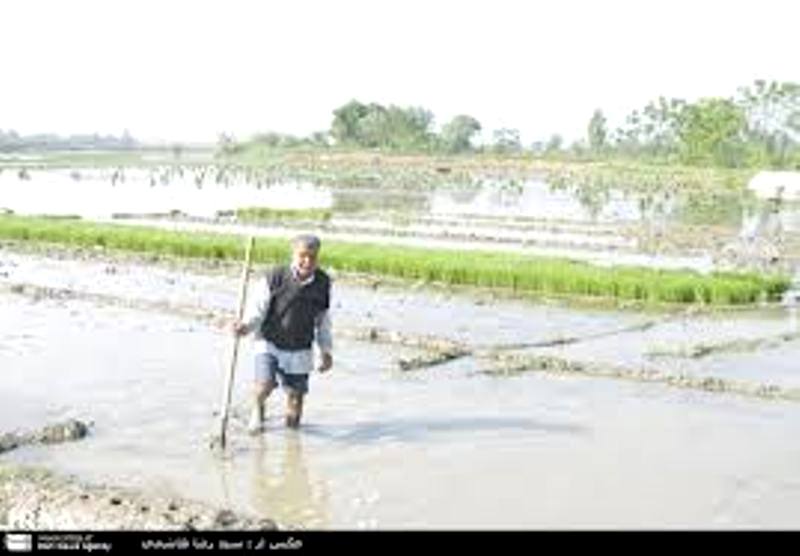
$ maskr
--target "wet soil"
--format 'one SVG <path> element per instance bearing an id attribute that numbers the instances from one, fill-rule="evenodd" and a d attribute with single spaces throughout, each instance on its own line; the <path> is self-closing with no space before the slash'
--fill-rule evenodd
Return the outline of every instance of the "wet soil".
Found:
<path id="1" fill-rule="evenodd" d="M 101 251 L 36 250 L 3 244 L 0 259 L 0 373 L 0 431 L 9 433 L 73 419 L 94 424 L 88 437 L 63 444 L 26 443 L 1 455 L 6 466 L 43 467 L 59 476 L 74 476 L 90 485 L 111 485 L 143 497 L 190 498 L 204 507 L 172 521 L 132 521 L 144 527 L 212 527 L 222 510 L 291 528 L 693 528 L 792 527 L 800 505 L 800 486 L 794 474 L 800 408 L 794 364 L 800 351 L 785 308 L 769 307 L 735 311 L 644 313 L 507 299 L 482 292 L 422 288 L 400 283 L 339 276 L 334 285 L 335 366 L 332 372 L 314 376 L 301 431 L 286 431 L 282 425 L 285 400 L 279 393 L 270 399 L 266 434 L 254 438 L 245 433 L 251 376 L 249 348 L 240 355 L 228 452 L 222 457 L 209 451 L 207 440 L 214 428 L 231 339 L 220 327 L 236 306 L 239 266 L 112 255 Z M 61 483 L 44 482 L 41 490 L 16 473 L 21 492 L 67 492 Z M 16 524 L 37 513 L 15 498 Z M 57 519 L 39 525 L 69 527 L 74 505 Z M 102 494 L 96 507 L 139 507 L 140 502 L 113 504 Z M 114 526 L 90 511 L 85 521 Z M 91 487 L 82 487 L 65 498 L 75 502 Z"/>

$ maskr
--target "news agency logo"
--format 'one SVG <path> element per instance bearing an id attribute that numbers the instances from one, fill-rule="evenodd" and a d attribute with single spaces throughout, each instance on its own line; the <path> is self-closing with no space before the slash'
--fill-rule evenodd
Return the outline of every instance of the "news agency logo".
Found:
<path id="1" fill-rule="evenodd" d="M 33 547 L 33 539 L 31 534 L 21 533 L 5 533 L 4 543 L 5 547 L 8 552 L 31 552 Z"/>

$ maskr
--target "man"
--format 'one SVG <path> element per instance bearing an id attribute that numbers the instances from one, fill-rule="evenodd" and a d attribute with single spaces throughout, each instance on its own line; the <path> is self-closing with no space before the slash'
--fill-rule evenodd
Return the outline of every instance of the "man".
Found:
<path id="1" fill-rule="evenodd" d="M 254 404 L 248 428 L 255 435 L 263 430 L 265 401 L 279 383 L 287 393 L 286 427 L 298 428 L 302 414 L 304 397 L 308 391 L 309 376 L 314 367 L 313 344 L 317 345 L 322 360 L 318 368 L 323 373 L 333 367 L 330 310 L 330 277 L 317 266 L 321 240 L 313 235 L 299 235 L 292 240 L 291 264 L 270 268 L 249 304 L 243 320 L 234 322 L 232 328 L 235 334 L 244 335 L 254 332 L 255 346 L 255 381 Z"/>

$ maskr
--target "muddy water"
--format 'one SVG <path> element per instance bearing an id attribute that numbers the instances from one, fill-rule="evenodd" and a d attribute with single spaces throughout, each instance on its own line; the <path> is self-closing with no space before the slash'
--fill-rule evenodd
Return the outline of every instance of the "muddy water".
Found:
<path id="1" fill-rule="evenodd" d="M 663 322 L 646 331 L 629 332 L 580 342 L 574 345 L 537 350 L 537 353 L 564 356 L 576 361 L 599 362 L 635 368 L 655 369 L 672 374 L 741 380 L 790 388 L 800 388 L 800 338 L 790 312 L 780 306 L 776 308 L 715 315 L 678 317 Z"/>
<path id="2" fill-rule="evenodd" d="M 3 456 L 9 461 L 42 465 L 88 479 L 185 495 L 254 512 L 295 527 L 408 529 L 415 528 L 796 528 L 800 504 L 800 482 L 796 478 L 800 405 L 626 381 L 529 373 L 504 378 L 477 373 L 484 362 L 469 357 L 414 372 L 399 371 L 395 360 L 418 351 L 339 338 L 336 343 L 336 367 L 330 374 L 313 376 L 304 427 L 298 432 L 285 431 L 281 424 L 283 397 L 270 399 L 268 431 L 255 439 L 244 433 L 251 352 L 246 343 L 237 376 L 229 456 L 219 460 L 205 445 L 214 425 L 231 340 L 211 325 L 164 311 L 144 311 L 77 298 L 60 300 L 4 293 L 0 295 L 0 430 L 32 427 L 73 416 L 96 422 L 89 438 L 67 446 L 23 448 Z M 744 335 L 771 337 L 786 325 L 780 312 L 739 313 L 725 318 L 680 318 L 539 306 L 420 290 L 362 287 L 342 279 L 336 282 L 336 329 L 367 322 L 389 329 L 445 337 L 476 346 L 596 334 L 657 318 L 659 323 L 645 332 L 609 336 L 558 348 L 562 355 L 620 361 L 664 365 L 663 358 L 646 355 L 657 348 L 673 349 L 700 341 L 721 342 Z M 173 303 L 202 304 L 233 310 L 236 290 L 236 272 L 188 273 L 129 262 L 79 261 L 3 252 L 2 285 L 30 282 L 128 298 L 166 299 Z M 752 367 L 769 350 L 714 355 L 714 372 L 725 374 Z M 770 353 L 786 364 L 773 375 L 768 365 L 762 370 L 771 380 L 790 373 L 795 344 L 789 340 Z"/>
<path id="3" fill-rule="evenodd" d="M 0 187 L 4 191 L 0 206 L 20 214 L 76 216 L 92 219 L 108 218 L 115 214 L 166 214 L 177 211 L 196 216 L 214 217 L 218 211 L 229 211 L 241 207 L 266 206 L 281 209 L 326 207 L 332 204 L 330 192 L 306 182 L 294 182 L 261 188 L 247 182 L 219 183 L 212 179 L 214 172 L 172 174 L 143 169 L 127 169 L 120 174 L 115 170 L 75 169 L 57 170 L 30 170 L 24 179 L 17 172 L 7 171 L 0 173 Z"/>

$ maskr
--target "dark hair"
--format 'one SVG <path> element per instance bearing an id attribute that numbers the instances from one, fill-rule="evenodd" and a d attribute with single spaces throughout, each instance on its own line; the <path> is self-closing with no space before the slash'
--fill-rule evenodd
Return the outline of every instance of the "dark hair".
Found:
<path id="1" fill-rule="evenodd" d="M 311 250 L 315 251 L 319 251 L 321 246 L 321 242 L 319 238 L 315 235 L 311 234 L 301 234 L 294 237 L 291 242 L 293 247 L 304 247 Z"/>

